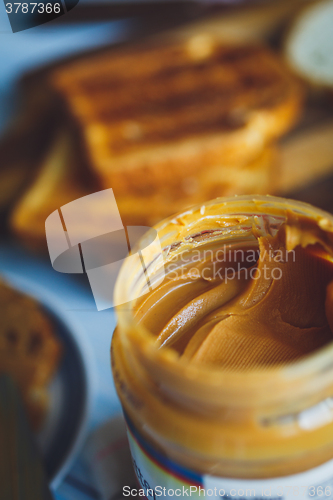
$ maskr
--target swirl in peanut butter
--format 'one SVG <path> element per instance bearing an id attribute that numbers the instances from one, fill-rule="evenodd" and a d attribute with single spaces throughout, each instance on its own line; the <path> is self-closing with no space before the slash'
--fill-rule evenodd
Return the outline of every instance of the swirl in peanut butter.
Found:
<path id="1" fill-rule="evenodd" d="M 332 243 L 326 232 L 310 219 L 289 214 L 276 231 L 259 232 L 253 227 L 250 236 L 234 243 L 212 244 L 207 237 L 200 248 L 201 259 L 194 260 L 195 252 L 190 250 L 182 254 L 176 265 L 169 264 L 166 280 L 139 304 L 136 317 L 156 336 L 157 347 L 170 347 L 176 350 L 181 358 L 190 363 L 198 363 L 234 369 L 247 369 L 280 365 L 292 362 L 318 349 L 333 340 L 333 270 Z"/>

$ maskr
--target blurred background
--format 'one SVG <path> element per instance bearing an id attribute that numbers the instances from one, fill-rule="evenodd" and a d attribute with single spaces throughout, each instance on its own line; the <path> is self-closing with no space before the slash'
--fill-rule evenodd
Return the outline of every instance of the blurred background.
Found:
<path id="1" fill-rule="evenodd" d="M 115 319 L 112 308 L 98 313 L 86 276 L 57 273 L 50 264 L 45 237 L 45 219 L 55 210 L 83 196 L 112 187 L 124 225 L 152 225 L 175 212 L 216 197 L 245 194 L 270 194 L 298 199 L 333 212 L 333 1 L 304 0 L 204 0 L 111 1 L 43 2 L 37 5 L 43 17 L 32 15 L 32 2 L 19 5 L 15 19 L 12 14 L 13 2 L 0 3 L 0 270 L 1 274 L 0 371 L 9 373 L 19 386 L 47 476 L 57 500 L 104 498 L 111 494 L 97 470 L 97 453 L 112 454 L 114 435 L 105 425 L 121 411 L 111 376 L 109 350 Z M 96 217 L 103 213 L 103 206 L 97 208 Z M 114 498 L 123 497 L 113 490 Z"/>

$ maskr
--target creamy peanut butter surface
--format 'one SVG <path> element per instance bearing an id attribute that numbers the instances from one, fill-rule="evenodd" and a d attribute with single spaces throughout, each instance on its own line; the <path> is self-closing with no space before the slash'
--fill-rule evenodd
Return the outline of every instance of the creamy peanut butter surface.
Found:
<path id="1" fill-rule="evenodd" d="M 218 243 L 210 238 L 214 231 L 199 231 L 194 238 L 195 243 L 200 242 L 200 248 L 194 245 L 168 264 L 166 278 L 162 284 L 140 302 L 135 318 L 156 336 L 156 345 L 162 348 L 170 347 L 176 350 L 181 358 L 191 363 L 198 363 L 235 369 L 265 367 L 289 363 L 305 356 L 333 340 L 333 258 L 332 243 L 327 231 L 314 220 L 287 211 L 284 219 L 262 217 L 263 226 L 261 230 L 251 222 L 251 217 L 225 218 L 225 226 L 244 226 L 243 236 L 231 237 L 228 243 Z"/>

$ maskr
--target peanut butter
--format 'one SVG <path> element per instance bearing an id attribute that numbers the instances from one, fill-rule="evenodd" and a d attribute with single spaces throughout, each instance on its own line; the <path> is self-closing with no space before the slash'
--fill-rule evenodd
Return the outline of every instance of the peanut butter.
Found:
<path id="1" fill-rule="evenodd" d="M 274 236 L 268 231 L 265 235 L 253 227 L 253 233 L 258 245 L 251 248 L 244 246 L 223 248 L 221 260 L 221 248 L 212 250 L 206 244 L 201 262 L 181 267 L 176 271 L 170 270 L 164 283 L 150 294 L 139 307 L 136 318 L 156 335 L 156 345 L 164 347 L 171 347 L 177 350 L 181 358 L 188 361 L 237 369 L 270 366 L 292 362 L 321 347 L 333 340 L 332 301 L 333 282 L 327 292 L 327 287 L 333 279 L 333 267 L 332 250 L 327 244 L 325 233 L 309 220 L 289 214 Z M 190 251 L 184 261 L 194 261 Z"/>

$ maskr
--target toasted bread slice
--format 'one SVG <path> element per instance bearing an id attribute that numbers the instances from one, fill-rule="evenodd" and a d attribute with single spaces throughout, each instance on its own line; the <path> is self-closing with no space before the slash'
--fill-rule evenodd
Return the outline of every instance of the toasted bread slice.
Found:
<path id="1" fill-rule="evenodd" d="M 42 423 L 48 404 L 47 386 L 55 372 L 60 359 L 61 348 L 59 341 L 55 338 L 51 324 L 34 300 L 14 290 L 1 281 L 0 286 L 0 306 L 1 310 L 0 333 L 0 371 L 11 375 L 17 383 L 21 391 L 32 426 L 36 428 Z"/>
<path id="2" fill-rule="evenodd" d="M 196 175 L 208 166 L 221 163 L 238 164 L 256 158 L 268 143 L 290 129 L 299 115 L 303 96 L 302 87 L 276 55 L 264 47 L 256 45 L 225 45 L 208 36 L 195 36 L 184 42 L 143 45 L 86 57 L 78 61 L 69 63 L 49 73 L 46 84 L 56 95 L 66 110 L 68 120 L 73 123 L 79 137 L 78 148 L 84 149 L 91 169 L 95 171 L 105 187 L 114 187 L 118 194 L 149 194 L 167 184 L 171 186 L 180 169 L 184 175 Z"/>

